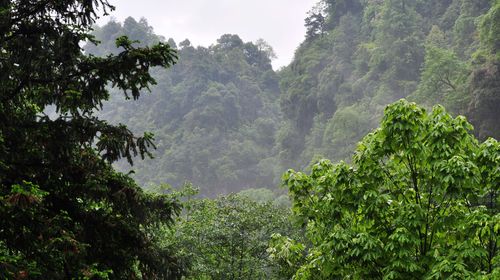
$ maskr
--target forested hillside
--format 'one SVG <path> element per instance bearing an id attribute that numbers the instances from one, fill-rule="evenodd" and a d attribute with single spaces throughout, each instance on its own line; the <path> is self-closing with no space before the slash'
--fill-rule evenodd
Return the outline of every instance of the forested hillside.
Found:
<path id="1" fill-rule="evenodd" d="M 453 114 L 466 114 L 476 127 L 475 133 L 482 139 L 499 134 L 498 62 L 494 57 L 498 48 L 497 28 L 498 17 L 489 0 L 403 1 L 341 1 L 326 0 L 318 2 L 305 20 L 307 32 L 290 65 L 277 72 L 271 68 L 272 48 L 263 41 L 245 43 L 236 35 L 223 35 L 211 47 L 193 47 L 188 40 L 178 43 L 168 40 L 171 45 L 179 49 L 179 61 L 170 72 L 154 71 L 158 81 L 151 95 L 138 102 L 113 100 L 105 106 L 105 117 L 114 122 L 123 122 L 137 132 L 154 131 L 158 147 L 154 160 L 136 163 L 134 177 L 143 184 L 166 182 L 178 187 L 187 180 L 201 187 L 201 194 L 224 193 L 250 187 L 273 187 L 279 184 L 280 174 L 289 167 L 304 168 L 317 158 L 348 159 L 360 138 L 376 126 L 386 105 L 404 97 L 430 107 L 436 103 L 444 104 Z M 85 48 L 89 53 L 100 55 L 117 51 L 113 41 L 117 36 L 125 34 L 145 45 L 166 40 L 155 34 L 145 19 L 138 21 L 128 17 L 123 24 L 112 21 L 95 31 L 96 38 L 103 42 L 98 48 L 90 44 Z M 131 170 L 126 164 L 120 164 L 122 171 Z"/>
<path id="2" fill-rule="evenodd" d="M 191 46 L 189 40 L 182 41 L 177 45 L 170 39 L 169 44 L 178 49 L 178 63 L 169 70 L 157 69 L 154 73 L 158 84 L 152 88 L 152 93 L 137 102 L 132 102 L 117 98 L 105 105 L 103 117 L 115 123 L 121 122 L 127 124 L 134 132 L 150 131 L 155 133 L 157 148 L 153 153 L 156 159 L 136 162 L 134 168 L 137 172 L 134 177 L 141 183 L 168 183 L 178 187 L 188 180 L 201 188 L 201 193 L 207 195 L 228 192 L 250 187 L 268 187 L 278 184 L 280 170 L 274 160 L 276 131 L 280 125 L 279 94 L 279 80 L 270 63 L 274 53 L 271 47 L 262 39 L 254 43 L 244 42 L 236 35 L 225 34 L 221 36 L 214 45 L 207 48 Z M 89 43 L 86 48 L 89 53 L 101 56 L 118 50 L 111 42 L 120 35 L 126 35 L 147 45 L 164 39 L 155 35 L 145 19 L 138 21 L 129 18 L 122 24 L 113 21 L 95 30 L 96 38 L 103 42 L 99 47 Z M 126 171 L 131 168 L 125 162 L 120 168 Z"/>
<path id="3" fill-rule="evenodd" d="M 499 136 L 500 103 L 498 62 L 494 59 L 498 46 L 498 10 L 490 10 L 492 1 L 482 0 L 409 1 L 405 0 L 377 1 L 349 1 L 325 0 L 319 2 L 306 19 L 307 34 L 305 40 L 297 50 L 294 61 L 280 73 L 281 91 L 281 107 L 288 125 L 281 128 L 280 133 L 285 136 L 277 143 L 285 165 L 299 167 L 307 165 L 312 158 L 324 157 L 334 159 L 346 159 L 351 154 L 360 138 L 377 125 L 385 105 L 404 97 L 429 106 L 439 103 L 445 105 L 451 112 L 468 116 L 476 127 L 475 133 L 484 139 L 488 136 Z"/>
<path id="4" fill-rule="evenodd" d="M 303 280 L 364 279 L 500 279 L 500 143 L 494 139 L 500 136 L 500 0 L 320 0 L 305 19 L 306 35 L 291 64 L 278 71 L 272 70 L 273 49 L 263 40 L 244 42 L 238 35 L 224 34 L 210 47 L 194 47 L 187 39 L 178 43 L 155 34 L 145 19 L 128 18 L 122 23 L 112 21 L 101 27 L 93 25 L 100 15 L 115 10 L 107 0 L 0 0 L 0 279 L 286 279 Z M 280 183 L 284 189 L 272 189 Z"/>

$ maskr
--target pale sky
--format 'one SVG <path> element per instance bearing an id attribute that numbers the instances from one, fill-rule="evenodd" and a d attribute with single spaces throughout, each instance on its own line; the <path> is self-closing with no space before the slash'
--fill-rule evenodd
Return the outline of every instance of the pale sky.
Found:
<path id="1" fill-rule="evenodd" d="M 102 18 L 98 21 L 98 25 L 103 25 L 112 17 L 121 22 L 127 17 L 131 16 L 138 20 L 142 17 L 146 18 L 156 34 L 161 35 L 167 38 L 172 38 L 178 43 L 188 38 L 195 47 L 199 45 L 207 47 L 215 43 L 222 34 L 238 34 L 245 42 L 250 41 L 254 42 L 261 37 L 274 48 L 278 58 L 272 62 L 275 69 L 289 64 L 293 56 L 295 50 L 304 39 L 305 32 L 304 21 L 306 14 L 318 0 L 179 0 L 175 1 L 169 0 L 110 0 L 109 2 L 117 8 L 110 17 Z"/>

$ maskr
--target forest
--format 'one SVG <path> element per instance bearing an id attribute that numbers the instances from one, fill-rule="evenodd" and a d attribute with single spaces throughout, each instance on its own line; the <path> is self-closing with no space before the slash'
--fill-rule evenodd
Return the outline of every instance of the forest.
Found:
<path id="1" fill-rule="evenodd" d="M 211 46 L 194 46 L 188 39 L 178 42 L 156 33 L 146 18 L 133 18 L 96 25 L 97 17 L 115 10 L 107 0 L 0 0 L 0 279 L 472 279 L 500 279 L 500 143 L 500 50 L 500 0 L 319 0 L 302 20 L 307 29 L 290 65 L 274 70 L 271 63 L 277 57 L 271 45 L 262 39 L 247 43 L 236 34 L 222 34 Z"/>

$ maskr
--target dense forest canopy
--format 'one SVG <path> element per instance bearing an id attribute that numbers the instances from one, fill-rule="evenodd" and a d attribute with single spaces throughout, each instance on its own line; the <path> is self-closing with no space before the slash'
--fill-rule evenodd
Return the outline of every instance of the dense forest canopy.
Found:
<path id="1" fill-rule="evenodd" d="M 115 123 L 124 122 L 135 132 L 154 131 L 158 142 L 153 161 L 137 162 L 135 166 L 119 165 L 122 171 L 135 170 L 134 178 L 144 185 L 166 182 L 179 187 L 187 180 L 200 187 L 203 195 L 212 195 L 254 187 L 274 187 L 279 185 L 281 173 L 289 167 L 303 168 L 318 158 L 325 157 L 336 160 L 349 158 L 357 142 L 377 124 L 386 105 L 403 97 L 431 106 L 437 103 L 443 104 L 454 114 L 466 114 L 476 127 L 475 132 L 481 139 L 499 136 L 498 64 L 497 3 L 487 0 L 470 1 L 460 0 L 434 1 L 319 1 L 304 20 L 307 30 L 304 41 L 298 48 L 291 64 L 277 72 L 271 68 L 272 48 L 263 41 L 245 43 L 236 35 L 224 34 L 211 47 L 195 47 L 187 40 L 177 43 L 155 34 L 145 19 L 128 18 L 122 23 L 112 21 L 93 32 L 102 43 L 98 46 L 89 43 L 85 48 L 87 52 L 97 55 L 118 52 L 113 42 L 116 37 L 124 34 L 144 45 L 166 41 L 179 50 L 180 62 L 169 71 L 153 71 L 158 83 L 152 94 L 138 102 L 115 100 L 106 105 L 102 116 Z"/>
<path id="2" fill-rule="evenodd" d="M 243 42 L 237 35 L 225 34 L 220 37 L 215 44 L 207 48 L 191 46 L 188 39 L 177 44 L 171 38 L 167 43 L 178 48 L 179 62 L 169 70 L 153 69 L 158 84 L 154 88 L 152 94 L 137 102 L 115 99 L 105 105 L 102 116 L 114 123 L 126 123 L 134 131 L 154 131 L 157 142 L 154 161 L 137 162 L 133 168 L 136 172 L 135 178 L 141 183 L 168 183 L 178 187 L 187 180 L 200 187 L 202 194 L 211 195 L 252 187 L 268 187 L 278 184 L 281 170 L 276 167 L 274 146 L 276 133 L 281 121 L 278 102 L 279 96 L 279 80 L 271 65 L 271 60 L 275 54 L 270 46 L 263 39 L 256 42 Z M 119 51 L 110 41 L 120 35 L 126 35 L 147 45 L 165 39 L 155 35 L 145 19 L 137 21 L 128 17 L 123 24 L 112 21 L 102 27 L 96 27 L 95 36 L 104 43 L 98 46 L 89 43 L 85 48 L 89 54 L 102 55 Z M 119 166 L 125 171 L 132 169 L 127 164 Z"/>
<path id="3" fill-rule="evenodd" d="M 193 46 L 188 39 L 178 42 L 156 34 L 146 19 L 127 18 L 123 23 L 113 20 L 102 26 L 94 25 L 99 11 L 106 13 L 115 9 L 106 1 L 61 0 L 53 1 L 0 0 L 0 279 L 426 279 L 500 279 L 500 145 L 497 140 L 500 134 L 500 0 L 319 0 L 305 18 L 306 35 L 291 64 L 275 72 L 270 63 L 276 54 L 266 41 L 244 42 L 237 34 L 224 34 L 210 47 Z"/>
<path id="4" fill-rule="evenodd" d="M 494 43 L 498 36 L 492 33 L 498 26 L 497 16 L 498 2 L 486 0 L 470 1 L 455 0 L 439 1 L 408 1 L 404 0 L 382 1 L 325 1 L 312 10 L 306 24 L 309 31 L 306 39 L 297 50 L 294 61 L 279 74 L 282 93 L 280 98 L 281 108 L 288 125 L 281 127 L 282 138 L 277 143 L 283 160 L 290 166 L 304 166 L 313 158 L 320 156 L 336 159 L 347 159 L 362 136 L 375 127 L 386 105 L 403 97 L 431 106 L 437 103 L 443 104 L 455 114 L 466 114 L 476 127 L 475 133 L 483 139 L 489 136 L 498 137 L 498 126 L 499 110 L 490 109 L 500 107 L 497 91 L 498 63 L 496 59 L 499 46 Z M 317 13 L 322 15 L 318 20 Z"/>
<path id="5" fill-rule="evenodd" d="M 213 199 L 192 199 L 197 191 L 190 185 L 186 185 L 179 191 L 173 193 L 177 196 L 186 198 L 184 205 L 185 212 L 178 220 L 172 230 L 163 230 L 164 235 L 163 242 L 169 246 L 177 249 L 176 257 L 187 264 L 186 279 L 284 279 L 279 263 L 270 258 L 268 248 L 272 234 L 278 234 L 291 237 L 298 241 L 303 239 L 301 232 L 291 221 L 291 212 L 288 204 L 279 197 L 275 197 L 271 191 L 266 189 L 248 190 L 235 194 L 231 194 Z"/>

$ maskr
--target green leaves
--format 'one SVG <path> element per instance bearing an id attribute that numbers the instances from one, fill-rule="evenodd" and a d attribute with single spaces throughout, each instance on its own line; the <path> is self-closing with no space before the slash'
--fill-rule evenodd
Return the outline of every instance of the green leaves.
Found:
<path id="1" fill-rule="evenodd" d="M 324 159 L 313 166 L 310 175 L 291 171 L 284 175 L 284 184 L 289 188 L 293 202 L 294 212 L 305 219 L 307 226 L 307 236 L 312 244 L 306 262 L 296 273 L 297 279 L 329 279 L 337 277 L 400 279 L 439 279 L 446 277 L 459 279 L 490 275 L 498 269 L 497 254 L 499 236 L 498 227 L 498 162 L 499 158 L 498 141 L 491 139 L 480 145 L 469 132 L 472 128 L 462 116 L 454 118 L 447 114 L 442 106 L 436 106 L 430 114 L 414 103 L 401 100 L 386 107 L 381 127 L 365 137 L 359 144 L 351 167 L 344 163 L 334 165 Z"/>
<path id="2" fill-rule="evenodd" d="M 451 50 L 445 48 L 445 46 L 439 46 L 439 43 L 432 43 L 428 42 L 426 45 L 426 54 L 421 76 L 421 81 L 415 94 L 418 101 L 427 104 L 443 103 L 454 108 L 464 107 L 467 100 L 465 87 L 469 73 L 470 75 L 469 65 L 458 58 L 458 56 Z M 432 35 L 431 32 L 428 37 Z"/>
<path id="3" fill-rule="evenodd" d="M 481 41 L 489 52 L 494 55 L 496 54 L 496 59 L 500 59 L 498 55 L 498 51 L 500 50 L 500 41 L 497 34 L 500 34 L 500 26 L 499 22 L 500 18 L 500 2 L 497 0 L 492 2 L 492 7 L 487 14 L 482 17 L 480 23 L 480 35 Z"/>
<path id="4" fill-rule="evenodd" d="M 290 268 L 275 271 L 275 265 L 289 259 L 291 263 L 301 258 L 303 246 L 299 243 L 290 240 L 284 241 L 288 244 L 281 244 L 280 234 L 293 234 L 292 226 L 288 218 L 289 212 L 286 208 L 274 205 L 270 202 L 264 203 L 256 202 L 244 196 L 232 194 L 214 199 L 196 199 L 190 200 L 185 203 L 188 208 L 171 230 L 165 229 L 164 242 L 177 249 L 177 255 L 190 264 L 187 275 L 189 279 L 284 279 L 279 276 L 290 276 Z M 266 251 L 270 242 L 274 248 Z"/>
<path id="5" fill-rule="evenodd" d="M 29 208 L 32 204 L 36 203 L 40 203 L 44 197 L 48 195 L 48 192 L 41 190 L 40 187 L 30 182 L 23 181 L 23 184 L 14 184 L 11 188 L 10 196 L 9 194 L 4 200 L 9 204 L 16 207 L 25 208 Z"/>
<path id="6" fill-rule="evenodd" d="M 89 33 L 97 16 L 97 9 L 105 12 L 114 8 L 105 0 L 94 0 L 43 1 L 1 1 L 0 9 L 0 186 L 0 278 L 61 279 L 82 279 L 177 278 L 182 269 L 171 256 L 170 248 L 161 248 L 147 230 L 152 225 L 161 224 L 169 227 L 180 210 L 177 202 L 165 196 L 145 194 L 129 177 L 115 172 L 110 163 L 122 158 L 132 159 L 134 155 L 151 155 L 149 150 L 154 147 L 152 134 L 146 133 L 141 137 L 135 137 L 124 125 L 111 125 L 93 115 L 109 97 L 108 85 L 114 85 L 137 100 L 141 91 L 156 83 L 149 72 L 152 67 L 169 67 L 177 61 L 176 52 L 164 43 L 149 47 L 135 47 L 131 41 L 124 37 L 117 40 L 123 51 L 117 55 L 98 57 L 85 55 L 79 44 L 84 41 L 95 41 Z"/>

